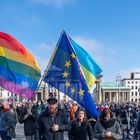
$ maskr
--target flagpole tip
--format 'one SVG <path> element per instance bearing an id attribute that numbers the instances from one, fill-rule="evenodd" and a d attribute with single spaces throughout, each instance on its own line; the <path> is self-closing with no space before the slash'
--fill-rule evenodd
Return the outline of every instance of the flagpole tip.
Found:
<path id="1" fill-rule="evenodd" d="M 61 34 L 62 32 L 62 34 L 66 34 L 65 30 L 62 30 Z"/>

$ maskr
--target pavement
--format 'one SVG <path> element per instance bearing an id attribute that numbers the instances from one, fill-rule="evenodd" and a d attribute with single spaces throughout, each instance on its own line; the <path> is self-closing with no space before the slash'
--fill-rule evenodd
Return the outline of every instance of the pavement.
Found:
<path id="1" fill-rule="evenodd" d="M 16 138 L 15 138 L 11 140 L 26 140 L 24 134 L 24 128 L 23 124 L 19 124 L 19 122 L 16 126 Z M 0 140 L 2 140 L 1 137 Z"/>
<path id="2" fill-rule="evenodd" d="M 24 124 L 17 123 L 16 128 L 16 138 L 12 139 L 15 140 L 25 140 L 24 131 Z"/>
<path id="3" fill-rule="evenodd" d="M 19 124 L 19 122 L 16 126 L 16 138 L 12 139 L 13 140 L 25 140 L 24 131 L 24 125 L 23 124 Z M 68 140 L 67 132 L 65 132 L 64 135 L 64 140 Z"/>

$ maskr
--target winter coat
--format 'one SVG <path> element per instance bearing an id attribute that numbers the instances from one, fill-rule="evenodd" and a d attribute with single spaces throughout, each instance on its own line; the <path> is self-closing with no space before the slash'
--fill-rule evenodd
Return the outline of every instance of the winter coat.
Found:
<path id="1" fill-rule="evenodd" d="M 94 129 L 94 137 L 97 139 L 102 140 L 106 140 L 107 138 L 105 137 L 104 139 L 101 135 L 102 133 L 106 131 L 111 131 L 112 133 L 112 137 L 108 138 L 109 139 L 114 140 L 118 140 L 122 139 L 122 135 L 120 126 L 119 122 L 115 119 L 112 119 L 108 121 L 109 122 L 99 120 L 99 121 L 96 122 Z"/>
<path id="2" fill-rule="evenodd" d="M 68 131 L 69 129 L 68 123 L 65 113 L 61 110 L 58 109 L 57 113 L 53 116 L 50 115 L 48 110 L 50 109 L 46 108 L 46 110 L 40 114 L 38 121 L 38 128 L 39 136 L 40 140 L 64 140 L 63 135 L 63 131 Z M 58 124 L 59 126 L 59 130 L 56 132 L 55 133 L 52 129 L 52 125 L 54 124 Z"/>
<path id="3" fill-rule="evenodd" d="M 79 127 L 76 121 L 74 120 L 71 125 L 71 128 L 68 134 L 69 138 L 69 140 L 88 140 L 86 139 L 90 140 L 93 140 L 93 131 L 91 126 L 89 122 L 86 121 L 86 122 L 81 123 L 81 125 Z M 88 138 L 89 136 L 89 139 Z"/>
<path id="4" fill-rule="evenodd" d="M 20 123 L 24 123 L 24 132 L 25 136 L 30 136 L 35 135 L 35 133 L 37 129 L 37 114 L 35 110 L 33 109 L 31 110 L 32 114 L 33 115 L 29 115 L 25 120 L 24 116 L 27 114 L 27 110 L 25 110 L 24 114 L 20 119 Z"/>
<path id="5" fill-rule="evenodd" d="M 3 121 L 4 130 L 6 133 L 6 135 L 12 138 L 14 138 L 16 134 L 15 133 L 16 121 L 17 123 L 15 116 L 15 114 L 10 110 L 3 112 L 1 118 L 2 123 Z"/>
<path id="6" fill-rule="evenodd" d="M 137 127 L 137 128 L 140 133 L 140 117 L 138 118 Z"/>

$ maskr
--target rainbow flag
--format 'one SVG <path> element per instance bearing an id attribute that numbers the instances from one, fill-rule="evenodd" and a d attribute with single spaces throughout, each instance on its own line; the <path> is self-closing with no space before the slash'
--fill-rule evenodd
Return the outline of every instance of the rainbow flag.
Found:
<path id="1" fill-rule="evenodd" d="M 38 85 L 38 83 L 40 79 L 41 73 L 40 74 L 40 69 L 35 59 L 31 53 L 22 45 L 13 37 L 11 35 L 1 32 L 0 33 L 0 86 L 13 93 L 21 96 L 25 98 L 31 99 L 35 94 L 35 91 Z"/>

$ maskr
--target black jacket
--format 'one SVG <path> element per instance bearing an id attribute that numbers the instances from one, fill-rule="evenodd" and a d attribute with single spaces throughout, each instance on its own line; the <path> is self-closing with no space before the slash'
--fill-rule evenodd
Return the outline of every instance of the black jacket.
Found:
<path id="1" fill-rule="evenodd" d="M 40 140 L 64 140 L 63 133 L 63 131 L 68 131 L 69 129 L 68 122 L 65 114 L 62 110 L 58 110 L 57 114 L 54 116 L 50 116 L 48 112 L 48 108 L 46 108 L 46 110 L 40 114 L 38 121 L 38 128 L 39 136 Z M 53 132 L 52 128 L 51 130 L 53 124 L 58 124 L 59 126 L 59 130 L 57 132 Z"/>
<path id="2" fill-rule="evenodd" d="M 84 122 L 80 125 L 82 126 L 78 126 L 76 123 L 76 121 L 73 121 L 71 125 L 71 128 L 68 134 L 69 138 L 69 140 L 87 140 L 87 137 L 89 137 L 89 140 L 93 140 L 93 131 L 91 126 L 89 122 Z"/>
<path id="3" fill-rule="evenodd" d="M 25 136 L 29 136 L 34 135 L 37 129 L 37 114 L 35 110 L 33 109 L 31 110 L 32 114 L 33 115 L 29 115 L 25 120 L 24 117 L 27 113 L 27 112 L 26 108 L 24 111 L 24 115 L 20 117 L 20 123 L 24 123 L 24 132 Z"/>

